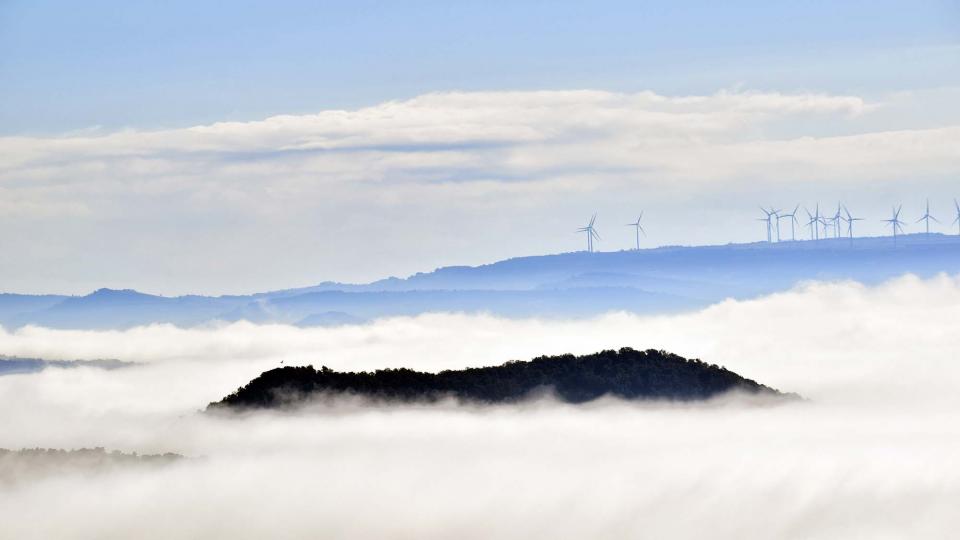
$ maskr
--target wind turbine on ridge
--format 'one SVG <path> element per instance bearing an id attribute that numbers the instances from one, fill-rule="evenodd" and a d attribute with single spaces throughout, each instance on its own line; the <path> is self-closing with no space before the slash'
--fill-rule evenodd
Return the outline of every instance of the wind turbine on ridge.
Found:
<path id="1" fill-rule="evenodd" d="M 576 232 L 585 232 L 587 235 L 587 251 L 591 253 L 593 252 L 593 243 L 594 239 L 600 240 L 600 236 L 595 230 L 594 226 L 596 219 L 596 214 L 594 214 L 591 219 L 588 225 L 577 230 Z"/>
<path id="2" fill-rule="evenodd" d="M 825 241 L 829 236 L 829 232 L 833 226 L 833 221 L 831 217 L 825 216 L 820 216 L 820 222 L 823 227 L 823 234 Z"/>
<path id="3" fill-rule="evenodd" d="M 846 215 L 845 219 L 847 222 L 848 233 L 850 241 L 851 247 L 853 244 L 853 225 L 855 221 L 865 220 L 863 218 L 853 217 L 848 209 L 844 204 L 843 210 Z"/>
<path id="4" fill-rule="evenodd" d="M 771 207 L 771 214 L 775 219 L 775 223 L 776 237 L 778 244 L 781 240 L 780 225 L 781 215 L 779 214 L 780 210 Z"/>
<path id="5" fill-rule="evenodd" d="M 900 212 L 903 206 L 901 205 L 894 208 L 893 211 L 892 218 L 887 220 L 882 220 L 885 222 L 890 223 L 893 231 L 894 244 L 895 248 L 897 244 L 897 235 L 898 231 L 903 234 L 903 227 L 902 229 L 903 222 L 899 218 Z"/>
<path id="6" fill-rule="evenodd" d="M 840 222 L 845 219 L 841 213 L 842 204 L 838 202 L 838 207 L 836 213 L 832 218 L 832 222 L 834 227 L 835 234 L 835 238 L 840 238 L 841 234 L 841 227 Z"/>
<path id="7" fill-rule="evenodd" d="M 799 223 L 796 217 L 796 213 L 801 205 L 797 205 L 794 210 L 790 213 L 778 214 L 778 242 L 779 240 L 779 219 L 784 218 L 790 218 L 791 230 L 791 240 L 796 242 L 795 231 L 795 225 L 799 224 Z"/>
<path id="8" fill-rule="evenodd" d="M 814 230 L 813 223 L 814 225 L 815 220 L 813 216 L 805 206 L 804 209 L 808 217 L 808 221 L 806 223 L 810 230 L 809 234 L 810 236 L 810 240 L 813 240 L 815 235 Z"/>
<path id="9" fill-rule="evenodd" d="M 644 236 L 646 235 L 645 231 L 640 223 L 643 216 L 642 210 L 636 222 L 632 223 L 626 224 L 627 227 L 636 227 L 636 248 L 639 252 L 640 248 L 640 233 L 643 232 Z"/>
<path id="10" fill-rule="evenodd" d="M 769 211 L 761 206 L 760 209 L 765 214 L 766 218 L 758 218 L 758 221 L 763 221 L 766 223 L 767 233 L 767 243 L 772 242 L 772 224 L 771 219 L 774 214 L 773 210 Z"/>
<path id="11" fill-rule="evenodd" d="M 917 223 L 924 221 L 926 222 L 926 235 L 930 235 L 930 230 L 929 223 L 931 219 L 936 222 L 941 223 L 937 219 L 930 214 L 930 208 L 929 199 L 927 199 L 926 204 L 926 212 L 921 218 L 917 220 Z"/>
<path id="12" fill-rule="evenodd" d="M 759 221 L 765 222 L 766 226 L 767 236 L 767 242 L 771 242 L 771 213 L 761 206 L 760 207 L 761 211 L 764 212 L 765 216 L 764 218 L 757 218 L 758 222 Z"/>
<path id="13" fill-rule="evenodd" d="M 957 215 L 953 223 L 958 225 L 958 235 L 960 235 L 960 201 L 959 203 L 957 199 L 954 199 L 955 206 Z"/>
<path id="14" fill-rule="evenodd" d="M 810 228 L 810 240 L 819 240 L 819 225 L 821 221 L 821 218 L 819 214 L 819 203 L 818 203 L 814 214 L 811 214 L 807 208 L 805 208 L 805 212 L 807 213 L 809 220 L 807 224 Z"/>

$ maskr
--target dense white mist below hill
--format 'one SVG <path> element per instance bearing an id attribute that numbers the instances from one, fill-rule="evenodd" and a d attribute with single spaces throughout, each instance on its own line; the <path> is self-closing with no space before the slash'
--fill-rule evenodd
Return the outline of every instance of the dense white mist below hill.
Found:
<path id="1" fill-rule="evenodd" d="M 953 502 L 960 496 L 960 368 L 955 356 L 960 347 L 960 279 L 946 276 L 925 280 L 907 276 L 872 288 L 851 282 L 817 283 L 752 301 L 727 301 L 690 314 L 647 317 L 617 313 L 580 321 L 509 320 L 488 316 L 431 314 L 331 329 L 243 323 L 188 329 L 159 325 L 120 331 L 64 331 L 32 327 L 0 332 L 0 350 L 9 355 L 83 359 L 116 358 L 144 365 L 110 370 L 82 367 L 0 377 L 0 448 L 103 446 L 138 452 L 172 451 L 202 457 L 162 469 L 68 474 L 0 486 L 0 517 L 6 534 L 18 538 L 245 538 L 358 537 L 563 538 L 610 537 L 739 538 L 944 537 L 960 526 Z M 659 348 L 722 365 L 759 382 L 809 397 L 809 402 L 761 408 L 732 398 L 698 405 L 606 401 L 578 408 L 543 400 L 520 407 L 438 406 L 365 409 L 349 402 L 296 415 L 260 414 L 240 419 L 211 418 L 195 412 L 265 370 L 283 362 L 353 370 L 403 366 L 426 370 L 476 366 L 563 352 L 581 353 L 618 347 Z"/>

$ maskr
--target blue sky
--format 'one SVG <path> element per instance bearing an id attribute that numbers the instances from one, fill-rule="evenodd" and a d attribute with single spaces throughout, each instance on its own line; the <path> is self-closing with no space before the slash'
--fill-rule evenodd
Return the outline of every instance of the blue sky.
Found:
<path id="1" fill-rule="evenodd" d="M 766 237 L 756 220 L 757 206 L 851 206 L 863 235 L 880 235 L 891 204 L 903 203 L 906 220 L 916 219 L 927 196 L 936 215 L 949 224 L 953 198 L 960 197 L 960 7 L 957 2 L 277 2 L 55 2 L 0 0 L 0 281 L 4 291 L 82 293 L 105 286 L 161 293 L 239 293 L 306 285 L 325 280 L 362 281 L 454 264 L 478 264 L 515 256 L 583 249 L 574 230 L 598 212 L 602 251 L 628 248 L 634 235 L 621 225 L 645 211 L 648 246 L 756 241 Z"/>
<path id="2" fill-rule="evenodd" d="M 656 2 L 461 2 L 427 1 L 397 2 L 102 1 L 76 2 L 3 0 L 0 7 L 0 129 L 4 133 L 52 133 L 91 127 L 165 127 L 366 105 L 441 90 L 597 88 L 625 91 L 652 90 L 667 94 L 706 93 L 740 84 L 757 89 L 789 90 L 804 89 L 835 93 L 875 94 L 888 91 L 957 85 L 960 75 L 955 48 L 960 41 L 960 8 L 956 1 L 732 2 L 688 1 Z"/>

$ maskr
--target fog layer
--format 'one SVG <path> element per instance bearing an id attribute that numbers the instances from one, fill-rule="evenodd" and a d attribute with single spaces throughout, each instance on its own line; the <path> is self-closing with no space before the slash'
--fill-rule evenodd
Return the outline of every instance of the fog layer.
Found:
<path id="1" fill-rule="evenodd" d="M 363 538 L 573 538 L 942 537 L 960 525 L 954 502 L 960 499 L 960 371 L 954 351 L 960 350 L 960 280 L 946 276 L 926 281 L 905 277 L 875 288 L 852 283 L 816 284 L 753 301 L 722 303 L 697 313 L 660 317 L 613 314 L 587 321 L 514 320 L 447 314 L 383 320 L 364 326 L 309 328 L 239 324 L 194 329 L 154 326 L 119 332 L 59 331 L 37 328 L 0 332 L 0 352 L 18 356 L 78 359 L 115 358 L 142 364 L 113 371 L 86 367 L 0 376 L 0 447 L 106 448 L 151 453 L 175 452 L 194 457 L 159 469 L 68 473 L 0 486 L 0 536 L 12 538 Z M 468 407 L 447 403 L 429 407 L 365 408 L 349 403 L 295 415 L 267 413 L 225 420 L 196 412 L 279 362 L 353 370 L 403 366 L 434 371 L 565 352 L 583 353 L 622 347 L 659 348 L 722 365 L 758 382 L 806 396 L 811 401 L 765 408 L 731 399 L 691 406 L 604 400 L 580 408 L 542 400 L 519 407 Z"/>

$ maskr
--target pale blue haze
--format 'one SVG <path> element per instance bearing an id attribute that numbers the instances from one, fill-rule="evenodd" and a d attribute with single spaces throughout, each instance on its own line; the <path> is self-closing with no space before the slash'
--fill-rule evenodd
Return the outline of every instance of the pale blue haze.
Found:
<path id="1" fill-rule="evenodd" d="M 0 0 L 0 292 L 83 295 L 102 288 L 133 289 L 153 294 L 244 295 L 326 282 L 362 283 L 449 267 L 583 250 L 585 237 L 575 231 L 597 214 L 595 251 L 616 252 L 637 247 L 636 230 L 625 225 L 644 212 L 642 248 L 747 243 L 767 239 L 757 206 L 832 210 L 844 204 L 858 217 L 857 236 L 885 237 L 891 206 L 903 205 L 904 234 L 917 233 L 929 198 L 933 233 L 953 235 L 960 181 L 960 3 L 954 1 L 866 1 L 458 2 L 40 1 Z M 284 322 L 355 320 L 380 314 L 334 305 L 296 313 Z M 23 314 L 21 303 L 51 299 L 7 298 L 10 310 Z M 207 316 L 239 316 L 219 308 Z"/>
<path id="2" fill-rule="evenodd" d="M 237 1 L 91 2 L 3 0 L 0 9 L 0 133 L 46 133 L 88 128 L 184 126 L 228 119 L 258 119 L 269 115 L 359 106 L 441 90 L 596 88 L 625 91 L 652 90 L 666 94 L 701 94 L 740 84 L 756 89 L 806 89 L 843 94 L 871 95 L 891 91 L 959 85 L 960 73 L 956 48 L 960 42 L 960 7 L 953 1 L 862 1 L 768 2 L 764 1 L 584 2 L 451 2 L 441 1 L 373 2 Z"/>

